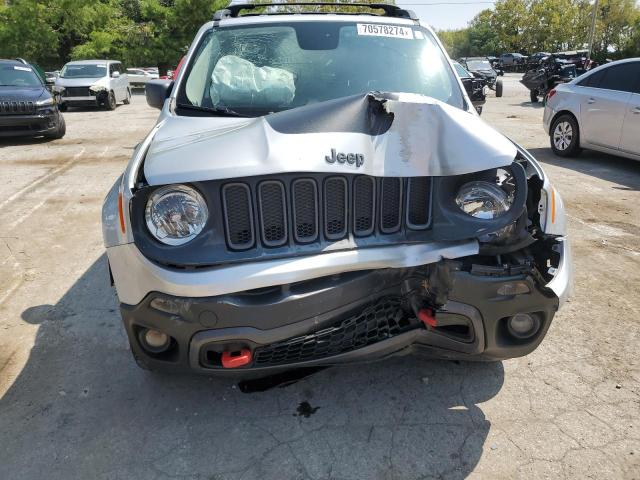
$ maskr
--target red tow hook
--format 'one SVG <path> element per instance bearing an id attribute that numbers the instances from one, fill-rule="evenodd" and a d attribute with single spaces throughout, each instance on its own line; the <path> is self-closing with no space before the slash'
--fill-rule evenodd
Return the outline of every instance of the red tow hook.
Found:
<path id="1" fill-rule="evenodd" d="M 419 320 L 423 322 L 427 327 L 436 328 L 437 326 L 437 320 L 435 316 L 435 312 L 431 309 L 427 308 L 424 308 L 419 310 L 417 315 Z"/>
<path id="2" fill-rule="evenodd" d="M 244 366 L 252 362 L 252 354 L 251 350 L 247 349 L 240 349 L 242 350 L 230 352 L 226 351 L 222 353 L 221 360 L 222 365 L 224 369 L 236 368 Z"/>

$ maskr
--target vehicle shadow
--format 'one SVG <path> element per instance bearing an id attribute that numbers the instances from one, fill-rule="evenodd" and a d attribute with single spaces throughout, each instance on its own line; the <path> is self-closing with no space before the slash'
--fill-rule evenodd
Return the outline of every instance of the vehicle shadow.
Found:
<path id="1" fill-rule="evenodd" d="M 520 103 L 516 105 L 518 105 L 522 107 L 528 107 L 536 109 L 544 109 L 544 105 L 541 101 L 534 103 L 530 101 L 525 101 Z"/>
<path id="2" fill-rule="evenodd" d="M 51 138 L 41 136 L 39 137 L 8 137 L 0 138 L 0 148 L 6 147 L 21 146 L 26 146 L 44 144 L 52 142 L 56 140 Z"/>
<path id="3" fill-rule="evenodd" d="M 534 157 L 543 163 L 569 169 L 604 180 L 622 185 L 624 187 L 612 187 L 618 189 L 623 189 L 631 191 L 636 191 L 640 190 L 640 162 L 635 160 L 615 156 L 590 150 L 583 150 L 579 156 L 571 158 L 560 157 L 554 154 L 551 148 L 534 148 L 528 150 Z"/>
<path id="4" fill-rule="evenodd" d="M 479 405 L 497 395 L 504 382 L 503 363 L 477 363 L 434 361 L 412 356 L 397 357 L 373 364 L 326 369 L 285 388 L 275 388 L 259 393 L 245 394 L 231 381 L 191 375 L 179 376 L 148 373 L 139 369 L 132 360 L 117 309 L 117 301 L 109 285 L 105 255 L 101 256 L 55 305 L 32 306 L 23 311 L 22 320 L 39 326 L 35 342 L 24 367 L 0 402 L 0 478 L 38 478 L 45 472 L 48 479 L 89 478 L 163 478 L 176 475 L 191 478 L 276 478 L 401 478 L 405 479 L 430 477 L 465 478 L 479 462 L 491 426 Z"/>

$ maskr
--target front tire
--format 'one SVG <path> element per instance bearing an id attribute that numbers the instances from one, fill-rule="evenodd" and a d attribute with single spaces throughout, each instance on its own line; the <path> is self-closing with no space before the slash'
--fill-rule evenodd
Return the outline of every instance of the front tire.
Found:
<path id="1" fill-rule="evenodd" d="M 59 117 L 58 127 L 55 133 L 54 133 L 47 135 L 47 138 L 55 140 L 55 139 L 59 139 L 63 138 L 66 133 L 66 123 L 63 116 L 61 114 Z"/>
<path id="2" fill-rule="evenodd" d="M 571 157 L 576 155 L 580 152 L 579 139 L 579 127 L 577 122 L 572 115 L 564 114 L 555 119 L 550 130 L 550 142 L 553 152 L 557 155 L 563 157 Z"/>
<path id="3" fill-rule="evenodd" d="M 531 90 L 530 92 L 530 96 L 531 104 L 532 102 L 534 104 L 538 102 L 538 91 L 536 90 Z"/>
<path id="4" fill-rule="evenodd" d="M 497 98 L 498 98 L 502 97 L 503 93 L 503 84 L 501 79 L 497 79 L 496 81 L 495 88 L 495 93 Z"/>
<path id="5" fill-rule="evenodd" d="M 115 110 L 117 106 L 117 102 L 113 91 L 110 91 L 107 100 L 105 104 L 106 109 L 110 111 L 111 111 Z"/>

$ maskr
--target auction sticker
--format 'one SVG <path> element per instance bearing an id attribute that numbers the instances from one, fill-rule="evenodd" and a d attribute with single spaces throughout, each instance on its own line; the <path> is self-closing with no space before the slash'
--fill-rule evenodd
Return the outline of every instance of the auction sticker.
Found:
<path id="1" fill-rule="evenodd" d="M 369 24 L 357 24 L 357 31 L 358 35 L 391 37 L 395 38 L 414 39 L 413 31 L 412 28 L 395 25 Z"/>

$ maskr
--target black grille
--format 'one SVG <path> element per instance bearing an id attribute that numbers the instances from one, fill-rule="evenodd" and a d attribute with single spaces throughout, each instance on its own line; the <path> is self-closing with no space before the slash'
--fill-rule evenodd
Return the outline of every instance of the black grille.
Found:
<path id="1" fill-rule="evenodd" d="M 18 101 L 0 101 L 0 114 L 4 115 L 19 114 L 30 114 L 35 112 L 35 106 L 34 102 Z"/>
<path id="2" fill-rule="evenodd" d="M 429 211 L 431 183 L 429 178 L 425 177 L 410 178 L 408 184 L 407 217 L 406 221 L 408 226 L 413 229 L 419 229 L 424 228 L 429 225 L 430 209 Z"/>
<path id="3" fill-rule="evenodd" d="M 231 248 L 241 250 L 251 248 L 254 244 L 253 221 L 253 214 L 250 189 L 247 185 L 239 183 L 228 184 L 223 187 L 223 204 L 225 216 L 227 241 Z"/>
<path id="4" fill-rule="evenodd" d="M 297 242 L 306 243 L 316 240 L 318 233 L 318 203 L 316 182 L 312 179 L 299 179 L 294 181 L 292 186 L 293 190 L 292 200 L 293 202 L 293 220 L 295 231 L 295 238 Z"/>
<path id="5" fill-rule="evenodd" d="M 325 206 L 325 234 L 328 239 L 335 240 L 343 238 L 347 232 L 347 182 L 345 178 L 341 177 L 330 177 L 325 182 L 324 192 Z"/>
<path id="6" fill-rule="evenodd" d="M 96 96 L 90 91 L 89 87 L 65 87 L 63 95 L 67 97 L 85 97 Z"/>
<path id="7" fill-rule="evenodd" d="M 261 222 L 261 229 L 263 241 L 267 246 L 279 246 L 285 243 L 287 239 L 287 221 L 285 192 L 284 187 L 281 182 L 275 181 L 266 181 L 259 184 L 259 203 Z"/>
<path id="8" fill-rule="evenodd" d="M 420 328 L 420 323 L 402 309 L 400 299 L 396 297 L 384 297 L 355 314 L 329 327 L 308 335 L 294 338 L 258 348 L 254 352 L 254 366 L 261 366 L 277 365 L 315 360 L 337 355 L 365 347 L 390 338 L 415 328 Z"/>
<path id="9" fill-rule="evenodd" d="M 402 209 L 402 180 L 399 178 L 382 178 L 381 202 L 380 207 L 381 213 L 380 228 L 383 233 L 392 233 L 399 230 L 402 216 L 401 207 Z"/>
<path id="10" fill-rule="evenodd" d="M 292 174 L 280 176 L 272 176 L 232 182 L 222 185 L 223 218 L 228 248 L 235 250 L 247 250 L 254 247 L 274 248 L 286 245 L 332 242 L 349 238 L 375 237 L 378 244 L 386 238 L 402 241 L 405 236 L 411 236 L 410 230 L 417 231 L 427 229 L 430 223 L 431 181 L 430 177 L 402 178 L 391 177 L 379 178 L 363 175 L 336 175 L 308 174 L 299 178 Z"/>

